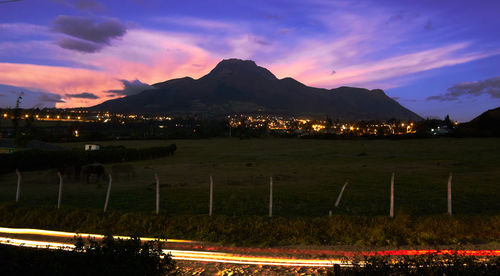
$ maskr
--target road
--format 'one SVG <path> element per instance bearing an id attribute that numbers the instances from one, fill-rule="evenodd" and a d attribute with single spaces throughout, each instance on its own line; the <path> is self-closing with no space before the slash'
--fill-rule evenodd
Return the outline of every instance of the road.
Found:
<path id="1" fill-rule="evenodd" d="M 267 248 L 228 247 L 211 245 L 196 241 L 175 239 L 168 239 L 165 244 L 163 252 L 171 254 L 173 260 L 201 262 L 253 265 L 311 267 L 331 267 L 336 264 L 343 266 L 349 266 L 350 262 L 346 261 L 346 257 L 361 256 L 389 255 L 400 256 L 411 256 L 427 254 L 450 254 L 455 253 L 464 255 L 485 256 L 500 256 L 500 250 L 397 250 L 375 251 L 348 251 L 313 249 Z M 0 227 L 0 243 L 10 245 L 43 248 L 72 250 L 74 246 L 73 238 L 78 235 L 85 239 L 89 238 L 100 239 L 103 235 L 45 230 L 41 229 L 15 228 Z M 142 241 L 154 240 L 154 238 L 141 238 Z M 117 238 L 129 238 L 124 236 L 113 236 Z"/>

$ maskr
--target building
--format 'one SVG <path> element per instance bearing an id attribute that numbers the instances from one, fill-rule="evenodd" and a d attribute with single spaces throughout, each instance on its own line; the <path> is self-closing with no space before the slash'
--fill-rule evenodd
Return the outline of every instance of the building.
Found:
<path id="1" fill-rule="evenodd" d="M 85 144 L 85 149 L 86 151 L 90 151 L 99 150 L 100 149 L 100 145 L 96 144 Z"/>

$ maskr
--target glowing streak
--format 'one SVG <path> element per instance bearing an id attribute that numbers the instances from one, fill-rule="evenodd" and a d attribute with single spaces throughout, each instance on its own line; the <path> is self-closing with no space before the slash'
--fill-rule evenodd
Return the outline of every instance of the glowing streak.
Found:
<path id="1" fill-rule="evenodd" d="M 240 256 L 229 253 L 217 252 L 188 251 L 180 250 L 164 250 L 165 253 L 171 252 L 170 253 L 177 258 L 194 258 L 205 259 L 210 258 L 213 260 L 217 260 L 220 262 L 227 262 L 248 263 L 250 262 L 259 264 L 266 263 L 289 265 L 306 264 L 316 266 L 331 266 L 334 264 L 342 264 L 342 260 L 334 260 L 302 259 L 293 259 L 273 257 L 262 257 Z"/>
<path id="2" fill-rule="evenodd" d="M 36 241 L 30 240 L 17 239 L 7 238 L 0 237 L 0 244 L 5 244 L 9 245 L 20 246 L 36 248 L 59 249 L 70 250 L 74 249 L 75 246 L 72 244 L 53 242 Z"/>
<path id="3" fill-rule="evenodd" d="M 173 260 L 199 261 L 238 264 L 268 265 L 285 266 L 329 267 L 337 264 L 343 266 L 351 266 L 352 264 L 348 262 L 343 262 L 339 259 L 299 259 L 276 257 L 251 256 L 224 252 L 210 251 L 174 250 L 164 249 L 163 252 L 170 253 Z M 351 256 L 355 255 L 364 256 L 379 256 L 384 255 L 401 256 L 405 255 L 410 256 L 431 254 L 444 255 L 450 254 L 481 256 L 500 256 L 500 250 L 389 250 L 387 251 L 366 251 L 362 252 L 336 251 L 336 255 Z M 68 232 L 55 231 L 36 229 L 21 229 L 0 227 L 0 233 L 17 234 L 27 234 L 47 236 L 71 238 L 78 235 L 84 238 L 103 238 L 103 235 L 89 234 L 80 234 Z M 0 237 L 0 244 L 5 244 L 17 246 L 22 246 L 38 248 L 72 250 L 76 247 L 72 244 L 55 242 L 48 242 Z M 181 240 L 172 240 L 168 239 L 167 242 L 178 243 L 197 243 L 193 241 Z M 156 239 L 150 238 L 141 238 L 142 241 L 150 241 Z M 128 239 L 128 237 L 120 236 L 114 236 L 118 238 Z"/>
<path id="4" fill-rule="evenodd" d="M 339 260 L 316 260 L 294 259 L 267 258 L 239 256 L 234 256 L 228 253 L 216 252 L 182 251 L 184 250 L 172 250 L 164 249 L 163 252 L 172 254 L 172 259 L 179 260 L 193 261 L 214 262 L 224 263 L 243 264 L 266 265 L 295 266 L 312 266 L 316 267 L 323 266 L 333 266 L 334 264 L 345 265 L 349 265 L 343 263 Z M 67 243 L 49 242 L 37 241 L 20 239 L 4 238 L 0 238 L 0 244 L 37 248 L 54 249 L 73 250 L 75 246 Z"/>
<path id="5" fill-rule="evenodd" d="M 21 228 L 10 228 L 0 227 L 0 233 L 17 234 L 27 234 L 47 236 L 60 237 L 72 238 L 76 236 L 79 236 L 83 238 L 96 238 L 100 239 L 104 238 L 104 235 L 94 234 L 81 233 L 77 233 L 57 231 L 37 229 Z M 175 239 L 167 239 L 167 242 L 178 243 L 195 243 L 195 241 Z M 141 241 L 153 241 L 157 239 L 155 238 L 140 237 Z M 125 239 L 129 239 L 131 237 L 123 236 L 112 236 L 115 238 Z"/>

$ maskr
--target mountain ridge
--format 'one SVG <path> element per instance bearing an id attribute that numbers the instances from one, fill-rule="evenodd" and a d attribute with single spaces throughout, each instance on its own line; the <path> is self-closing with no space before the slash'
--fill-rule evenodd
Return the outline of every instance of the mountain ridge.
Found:
<path id="1" fill-rule="evenodd" d="M 206 75 L 198 79 L 187 77 L 173 79 L 153 84 L 154 89 L 146 90 L 137 94 L 107 101 L 87 109 L 92 110 L 119 112 L 141 112 L 178 114 L 189 113 L 215 115 L 229 115 L 239 113 L 251 114 L 256 113 L 283 115 L 289 115 L 330 116 L 336 119 L 353 119 L 357 120 L 388 119 L 421 120 L 420 116 L 402 106 L 397 102 L 387 96 L 383 90 L 378 89 L 370 90 L 363 88 L 350 87 L 344 86 L 332 89 L 317 88 L 308 86 L 290 77 L 279 79 L 266 68 L 258 66 L 253 60 L 227 59 L 221 61 Z"/>

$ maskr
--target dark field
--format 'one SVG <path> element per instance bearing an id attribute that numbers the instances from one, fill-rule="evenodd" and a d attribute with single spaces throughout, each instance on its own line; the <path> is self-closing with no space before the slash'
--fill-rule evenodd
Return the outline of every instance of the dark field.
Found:
<path id="1" fill-rule="evenodd" d="M 153 160 L 133 162 L 136 172 L 136 177 L 115 176 L 110 201 L 109 210 L 153 212 L 155 204 L 154 175 L 146 166 L 152 167 L 158 172 L 161 185 L 161 211 L 169 215 L 188 214 L 206 214 L 208 210 L 208 192 L 209 174 L 214 176 L 214 214 L 235 215 L 268 215 L 269 176 L 274 176 L 274 216 L 309 216 L 314 217 L 328 215 L 345 180 L 350 179 L 340 205 L 334 213 L 362 215 L 387 215 L 389 210 L 390 173 L 395 171 L 395 211 L 416 215 L 443 214 L 447 212 L 446 198 L 448 173 L 453 172 L 453 214 L 490 215 L 500 214 L 500 139 L 470 139 L 444 138 L 440 139 L 405 140 L 364 140 L 234 139 L 102 142 L 101 144 L 124 145 L 128 147 L 146 147 L 177 144 L 178 149 L 174 156 Z M 55 171 L 24 172 L 20 204 L 26 206 L 53 206 L 57 205 L 58 179 Z M 99 209 L 103 207 L 107 182 L 92 179 L 90 184 L 74 182 L 66 178 L 63 195 L 63 206 Z M 0 176 L 0 200 L 5 203 L 15 201 L 16 177 L 13 173 Z M 83 147 L 83 144 L 68 144 L 75 147 Z M 111 172 L 109 163 L 106 168 Z"/>
<path id="2" fill-rule="evenodd" d="M 454 138 L 399 140 L 316 140 L 294 139 L 257 139 L 243 140 L 226 138 L 206 140 L 169 140 L 104 142 L 100 144 L 124 145 L 129 148 L 136 147 L 167 146 L 175 142 L 178 148 L 174 155 L 160 159 L 132 162 L 136 172 L 136 177 L 115 176 L 107 214 L 102 213 L 106 191 L 107 181 L 92 179 L 90 184 L 65 181 L 61 210 L 57 210 L 58 179 L 55 171 L 24 172 L 20 204 L 15 204 L 16 174 L 2 175 L 0 189 L 0 225 L 7 227 L 28 227 L 81 232 L 152 236 L 188 239 L 231 245 L 261 246 L 315 245 L 370 247 L 391 246 L 423 246 L 450 245 L 455 248 L 486 244 L 497 249 L 500 241 L 500 169 L 500 139 L 458 139 Z M 395 219 L 388 218 L 391 172 L 396 172 L 395 187 Z M 155 215 L 155 188 L 153 171 L 148 166 L 158 171 L 161 186 L 160 216 Z M 453 172 L 453 217 L 447 215 L 447 181 L 449 172 Z M 214 176 L 214 217 L 208 217 L 209 174 Z M 332 218 L 328 215 L 346 178 L 351 178 L 338 209 L 334 209 Z M 269 176 L 274 178 L 273 219 L 268 218 Z M 80 148 L 84 144 L 68 144 Z M 108 171 L 112 164 L 106 164 Z"/>

